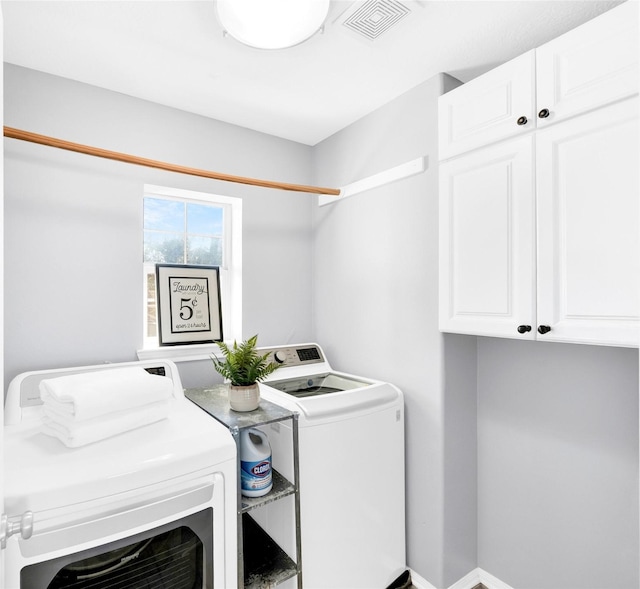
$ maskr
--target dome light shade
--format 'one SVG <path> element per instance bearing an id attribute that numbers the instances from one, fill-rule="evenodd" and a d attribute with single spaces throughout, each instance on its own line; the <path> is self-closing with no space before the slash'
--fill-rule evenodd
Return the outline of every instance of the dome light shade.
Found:
<path id="1" fill-rule="evenodd" d="M 217 10 L 219 21 L 226 32 L 237 40 L 248 46 L 263 49 L 282 49 L 302 43 L 312 36 L 321 28 L 328 13 L 330 0 L 217 0 Z"/>

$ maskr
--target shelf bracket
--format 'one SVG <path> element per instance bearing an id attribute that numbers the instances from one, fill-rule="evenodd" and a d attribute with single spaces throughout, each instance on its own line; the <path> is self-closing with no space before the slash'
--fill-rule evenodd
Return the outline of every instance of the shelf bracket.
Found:
<path id="1" fill-rule="evenodd" d="M 335 203 L 354 195 L 375 188 L 424 172 L 428 166 L 428 156 L 422 156 L 413 160 L 341 187 L 339 196 L 335 197 L 328 197 L 320 194 L 318 198 L 318 205 L 322 206 Z"/>

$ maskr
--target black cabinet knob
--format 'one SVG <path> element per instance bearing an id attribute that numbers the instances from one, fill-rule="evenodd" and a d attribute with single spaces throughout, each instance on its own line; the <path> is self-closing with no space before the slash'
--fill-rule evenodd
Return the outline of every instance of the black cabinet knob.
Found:
<path id="1" fill-rule="evenodd" d="M 517 124 L 521 126 L 527 124 L 528 120 L 526 116 L 522 116 L 517 119 Z"/>
<path id="2" fill-rule="evenodd" d="M 539 326 L 538 327 L 538 332 L 543 335 L 551 331 L 551 327 L 547 325 L 541 325 Z"/>
<path id="3" fill-rule="evenodd" d="M 539 111 L 538 116 L 540 118 L 545 118 L 549 117 L 550 113 L 550 111 L 546 108 Z"/>
<path id="4" fill-rule="evenodd" d="M 523 334 L 531 331 L 531 329 L 532 329 L 530 325 L 521 325 L 517 327 L 517 331 L 521 334 Z"/>

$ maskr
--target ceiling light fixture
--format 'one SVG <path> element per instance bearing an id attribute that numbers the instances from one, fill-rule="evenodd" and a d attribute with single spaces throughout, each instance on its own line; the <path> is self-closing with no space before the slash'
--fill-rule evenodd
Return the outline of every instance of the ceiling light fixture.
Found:
<path id="1" fill-rule="evenodd" d="M 330 0 L 217 0 L 217 15 L 225 32 L 244 44 L 258 49 L 281 49 L 291 47 L 307 40 L 320 30 L 327 16 Z"/>

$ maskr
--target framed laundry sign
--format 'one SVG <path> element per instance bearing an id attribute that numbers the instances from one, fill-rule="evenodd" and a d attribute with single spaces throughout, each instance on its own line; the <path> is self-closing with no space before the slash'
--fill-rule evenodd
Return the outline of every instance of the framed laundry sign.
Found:
<path id="1" fill-rule="evenodd" d="M 156 300 L 157 304 L 159 344 L 162 346 L 207 343 L 223 340 L 220 292 L 220 275 L 218 266 L 202 266 L 163 264 L 156 264 Z"/>

